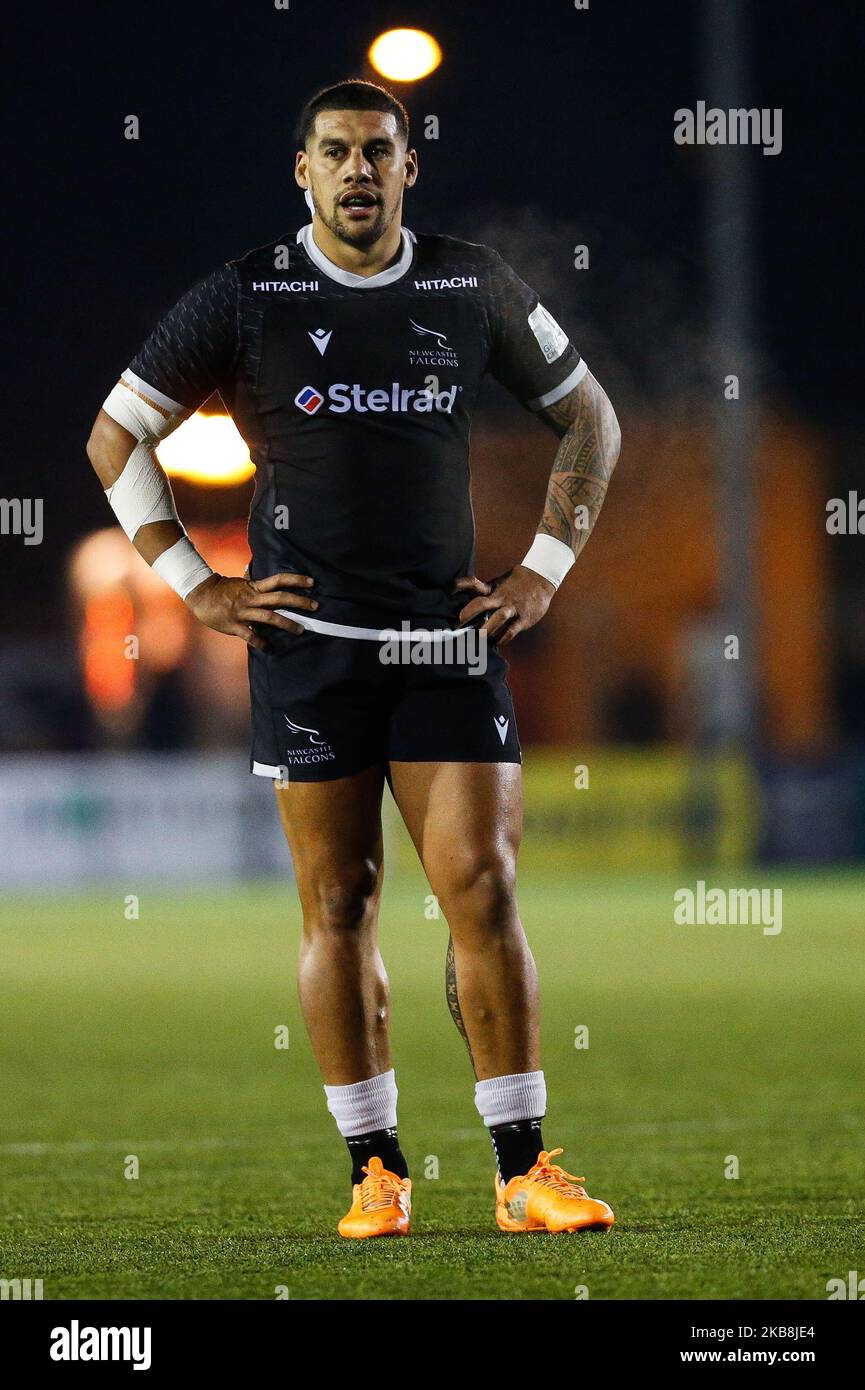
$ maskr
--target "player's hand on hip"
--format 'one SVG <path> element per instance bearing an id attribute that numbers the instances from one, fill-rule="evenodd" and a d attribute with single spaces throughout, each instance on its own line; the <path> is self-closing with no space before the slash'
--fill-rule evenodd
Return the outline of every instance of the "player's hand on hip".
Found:
<path id="1" fill-rule="evenodd" d="M 491 642 L 498 647 L 506 646 L 518 633 L 535 625 L 544 615 L 556 590 L 553 584 L 529 568 L 520 565 L 486 584 L 472 576 L 456 582 L 455 589 L 471 589 L 476 595 L 459 613 L 460 624 L 467 624 L 480 615 L 486 614 L 482 628 Z"/>
<path id="2" fill-rule="evenodd" d="M 292 608 L 312 612 L 319 607 L 318 601 L 294 589 L 308 589 L 315 583 L 311 577 L 292 573 L 279 573 L 260 580 L 214 575 L 206 579 L 187 596 L 186 602 L 200 622 L 219 632 L 240 637 L 256 650 L 266 650 L 268 643 L 260 628 L 275 628 L 293 634 L 303 633 L 304 627 L 274 610 Z"/>

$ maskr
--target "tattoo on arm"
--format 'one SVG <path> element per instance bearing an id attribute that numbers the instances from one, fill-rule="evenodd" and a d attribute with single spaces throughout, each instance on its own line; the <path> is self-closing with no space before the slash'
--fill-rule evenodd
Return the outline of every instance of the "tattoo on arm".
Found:
<path id="1" fill-rule="evenodd" d="M 446 990 L 448 1006 L 452 1017 L 467 1047 L 470 1059 L 474 1066 L 472 1053 L 459 1002 L 457 987 L 454 946 L 452 937 L 449 937 L 446 960 Z"/>
<path id="2" fill-rule="evenodd" d="M 540 412 L 541 416 L 560 436 L 560 444 L 552 466 L 543 517 L 538 530 L 565 543 L 579 556 L 589 537 L 601 508 L 619 454 L 620 432 L 615 413 L 605 393 L 588 371 L 578 386 L 560 401 Z"/>

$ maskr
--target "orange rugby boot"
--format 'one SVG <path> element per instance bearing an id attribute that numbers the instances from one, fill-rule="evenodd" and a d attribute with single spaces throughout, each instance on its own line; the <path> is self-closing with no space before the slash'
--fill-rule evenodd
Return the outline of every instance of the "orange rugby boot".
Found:
<path id="1" fill-rule="evenodd" d="M 613 1211 L 606 1202 L 589 1197 L 581 1184 L 586 1179 L 573 1177 L 551 1161 L 563 1149 L 540 1152 L 536 1164 L 523 1176 L 514 1176 L 506 1185 L 497 1173 L 495 1180 L 497 1225 L 505 1232 L 528 1232 L 544 1230 L 555 1233 L 582 1230 L 609 1230 L 615 1219 Z"/>
<path id="2" fill-rule="evenodd" d="M 381 1236 L 405 1236 L 410 1233 L 411 1179 L 402 1179 L 385 1169 L 380 1158 L 372 1157 L 368 1166 L 364 1166 L 362 1170 L 366 1176 L 362 1182 L 353 1186 L 353 1198 L 350 1210 L 338 1225 L 339 1234 L 344 1237 L 360 1239 Z"/>

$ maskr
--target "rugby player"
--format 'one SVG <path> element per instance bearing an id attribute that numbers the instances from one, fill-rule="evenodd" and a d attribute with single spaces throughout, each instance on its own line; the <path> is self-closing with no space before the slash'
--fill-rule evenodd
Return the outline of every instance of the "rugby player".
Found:
<path id="1" fill-rule="evenodd" d="M 614 1213 L 557 1164 L 541 1137 L 547 1094 L 540 1060 L 538 978 L 515 901 L 515 866 L 521 831 L 521 753 L 502 649 L 541 619 L 592 530 L 619 453 L 619 428 L 608 398 L 556 321 L 495 250 L 442 235 L 414 233 L 403 226 L 403 196 L 419 176 L 405 108 L 394 96 L 373 83 L 347 80 L 309 100 L 298 121 L 295 178 L 313 214 L 306 226 L 219 268 L 186 293 L 155 328 L 103 404 L 88 444 L 88 455 L 122 527 L 142 555 L 207 626 L 247 642 L 253 723 L 251 772 L 273 779 L 303 910 L 298 991 L 329 1107 L 352 1158 L 352 1201 L 338 1231 L 349 1238 L 409 1233 L 411 1183 L 397 1133 L 397 1090 L 389 1043 L 389 989 L 376 935 L 383 874 L 381 802 L 386 779 L 450 929 L 446 968 L 447 1002 L 472 1058 L 477 1110 L 493 1137 L 496 1223 L 507 1232 L 609 1228 Z M 475 575 L 468 432 L 478 389 L 488 371 L 560 437 L 537 535 L 524 559 L 488 583 Z M 153 447 L 218 390 L 250 450 L 258 474 L 249 522 L 250 567 L 242 578 L 213 573 L 186 537 Z M 393 631 L 438 642 L 440 660 L 426 664 L 382 661 L 382 644 Z M 472 665 L 454 639 L 471 630 L 484 635 L 487 661 Z"/>

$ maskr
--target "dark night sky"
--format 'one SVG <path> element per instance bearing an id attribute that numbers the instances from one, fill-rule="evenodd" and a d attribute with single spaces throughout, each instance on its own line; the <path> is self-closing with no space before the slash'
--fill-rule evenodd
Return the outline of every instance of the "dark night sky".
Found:
<path id="1" fill-rule="evenodd" d="M 367 44 L 382 29 L 406 23 L 433 31 L 446 52 L 440 71 L 407 92 L 421 159 L 421 179 L 407 207 L 407 225 L 481 239 L 482 230 L 499 225 L 513 264 L 532 227 L 549 228 L 553 244 L 591 243 L 593 269 L 568 308 L 579 317 L 587 359 L 614 342 L 648 396 L 658 383 L 648 366 L 659 329 L 647 306 L 663 292 L 672 316 L 690 316 L 698 332 L 702 275 L 699 162 L 672 142 L 673 110 L 707 96 L 697 70 L 697 4 L 691 0 L 592 0 L 588 13 L 575 12 L 569 0 L 514 6 L 484 0 L 468 5 L 293 1 L 285 13 L 266 0 L 41 7 L 5 71 L 13 92 L 4 227 L 11 313 L 6 328 L 4 494 L 46 497 L 46 544 L 23 553 L 4 542 L 5 574 L 20 595 L 19 619 L 59 591 L 60 563 L 72 539 L 108 517 L 82 449 L 91 421 L 106 393 L 161 310 L 212 266 L 307 220 L 302 199 L 291 178 L 293 121 L 301 100 L 318 86 L 362 71 Z M 859 267 L 852 250 L 862 146 L 853 126 L 861 99 L 862 6 L 787 0 L 752 0 L 754 61 L 748 105 L 784 108 L 784 151 L 775 159 L 753 152 L 757 166 L 760 338 L 772 366 L 772 386 L 829 435 L 861 425 Z M 423 141 L 421 117 L 431 111 L 441 118 L 441 140 Z M 141 140 L 123 139 L 123 117 L 140 116 Z"/>

